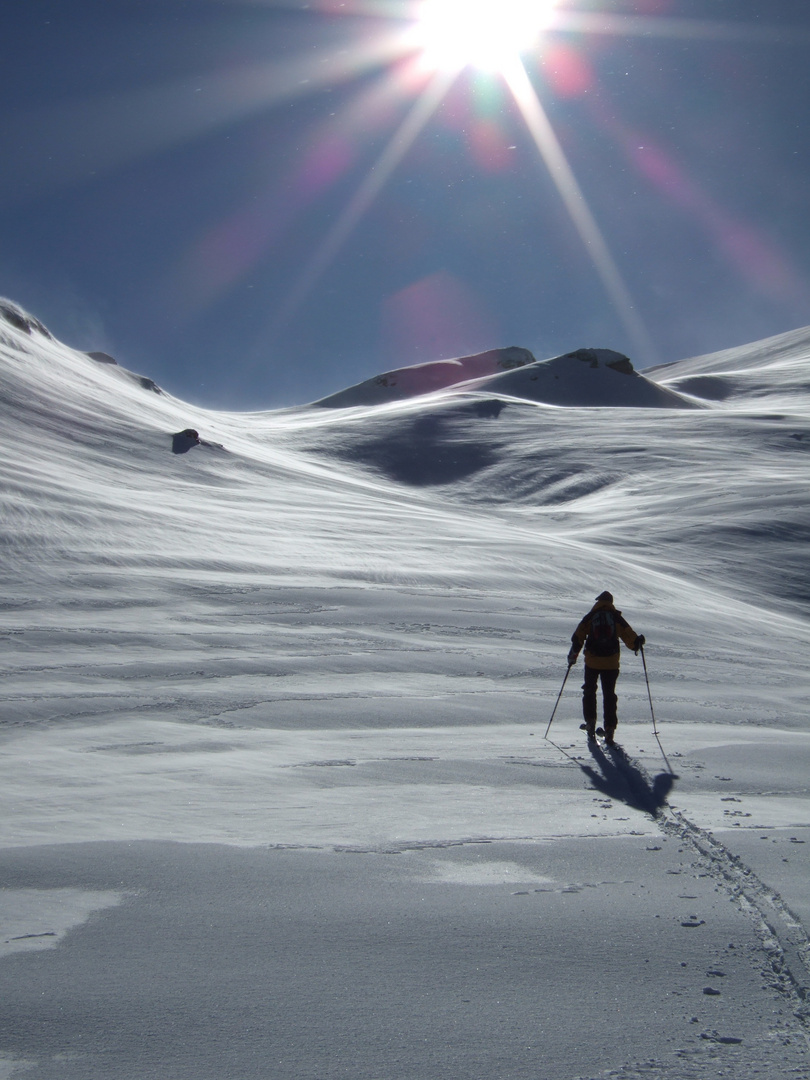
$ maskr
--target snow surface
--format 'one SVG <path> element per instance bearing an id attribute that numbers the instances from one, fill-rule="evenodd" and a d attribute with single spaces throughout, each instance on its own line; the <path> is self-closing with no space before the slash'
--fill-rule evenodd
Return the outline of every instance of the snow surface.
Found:
<path id="1" fill-rule="evenodd" d="M 423 395 L 447 388 L 483 392 L 551 405 L 692 408 L 698 403 L 672 390 L 649 381 L 635 370 L 627 357 L 612 350 L 586 348 L 538 363 L 528 350 L 512 347 L 466 357 L 435 361 L 387 372 L 316 402 L 320 407 L 345 408 L 362 405 L 376 405 Z M 582 364 L 590 370 L 583 376 Z"/>
<path id="2" fill-rule="evenodd" d="M 514 349 L 441 363 L 449 381 L 398 372 L 399 394 L 374 398 L 379 379 L 307 407 L 255 414 L 219 414 L 182 403 L 103 354 L 83 355 L 52 339 L 37 321 L 7 302 L 0 306 L 3 699 L 0 720 L 0 1079 L 254 1080 L 528 1080 L 810 1077 L 809 840 L 807 457 L 810 440 L 810 329 L 644 373 L 608 366 L 609 349 L 537 362 Z M 619 693 L 621 754 L 586 745 L 579 729 L 578 671 L 568 679 L 547 738 L 573 626 L 605 587 L 648 643 L 645 654 L 660 737 L 656 740 L 641 660 L 625 651 Z M 172 438 L 191 427 L 200 445 Z M 499 354 L 527 361 L 504 370 Z"/>

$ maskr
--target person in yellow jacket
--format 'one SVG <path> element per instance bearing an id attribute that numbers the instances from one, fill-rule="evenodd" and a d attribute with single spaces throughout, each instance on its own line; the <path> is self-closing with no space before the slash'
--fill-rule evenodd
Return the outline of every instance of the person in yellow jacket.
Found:
<path id="1" fill-rule="evenodd" d="M 604 728 L 598 731 L 609 745 L 613 744 L 618 720 L 615 688 L 620 668 L 620 640 L 637 654 L 646 639 L 635 632 L 614 605 L 612 593 L 604 591 L 596 599 L 594 606 L 580 622 L 572 636 L 572 644 L 568 656 L 569 667 L 574 666 L 584 643 L 585 649 L 584 661 L 585 667 L 582 702 L 584 722 L 581 726 L 586 731 L 589 739 L 594 739 L 597 733 L 597 683 L 601 681 L 603 704 Z"/>

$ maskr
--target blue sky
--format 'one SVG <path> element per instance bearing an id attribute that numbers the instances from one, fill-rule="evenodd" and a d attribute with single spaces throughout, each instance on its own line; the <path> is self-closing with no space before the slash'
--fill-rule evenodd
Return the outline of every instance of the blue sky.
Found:
<path id="1" fill-rule="evenodd" d="M 3 163 L 0 172 L 0 292 L 23 304 L 70 345 L 107 351 L 181 397 L 213 407 L 263 408 L 308 401 L 386 369 L 499 346 L 524 345 L 540 359 L 587 345 L 624 351 L 641 367 L 732 346 L 810 323 L 810 138 L 808 130 L 810 15 L 803 0 L 580 0 L 559 0 L 552 26 L 522 57 L 523 99 L 499 71 L 436 72 L 404 37 L 420 8 L 416 0 L 6 0 L 0 56 Z M 547 120 L 553 140 L 537 132 Z"/>

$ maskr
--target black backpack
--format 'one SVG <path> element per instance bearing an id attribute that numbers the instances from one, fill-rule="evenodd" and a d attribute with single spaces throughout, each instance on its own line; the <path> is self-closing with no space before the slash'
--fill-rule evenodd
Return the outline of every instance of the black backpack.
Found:
<path id="1" fill-rule="evenodd" d="M 586 648 L 593 656 L 606 657 L 614 655 L 619 651 L 619 641 L 616 623 L 616 612 L 609 609 L 601 609 L 594 613 L 591 619 L 590 629 L 586 643 Z"/>

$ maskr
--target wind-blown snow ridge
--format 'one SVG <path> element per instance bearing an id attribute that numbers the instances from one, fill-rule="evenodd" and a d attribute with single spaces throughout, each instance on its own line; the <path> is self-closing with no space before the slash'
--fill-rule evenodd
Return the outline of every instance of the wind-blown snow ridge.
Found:
<path id="1" fill-rule="evenodd" d="M 808 360 L 810 328 L 803 328 L 743 346 L 648 369 L 647 376 L 662 386 L 710 400 L 727 402 L 732 407 L 738 403 L 745 407 L 758 398 L 774 400 L 784 394 L 789 405 L 791 395 L 810 395 L 810 364 Z"/>
<path id="2" fill-rule="evenodd" d="M 43 324 L 13 301 L 4 297 L 0 297 L 0 319 L 29 335 L 36 332 L 51 340 L 52 336 Z"/>

